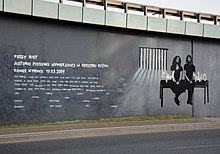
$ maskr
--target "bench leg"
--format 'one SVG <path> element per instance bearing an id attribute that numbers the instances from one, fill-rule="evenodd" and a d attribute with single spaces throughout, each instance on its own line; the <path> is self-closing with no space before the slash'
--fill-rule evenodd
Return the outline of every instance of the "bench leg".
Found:
<path id="1" fill-rule="evenodd" d="M 163 107 L 163 88 L 161 88 L 161 107 Z"/>
<path id="2" fill-rule="evenodd" d="M 209 102 L 209 83 L 207 83 L 207 102 Z"/>

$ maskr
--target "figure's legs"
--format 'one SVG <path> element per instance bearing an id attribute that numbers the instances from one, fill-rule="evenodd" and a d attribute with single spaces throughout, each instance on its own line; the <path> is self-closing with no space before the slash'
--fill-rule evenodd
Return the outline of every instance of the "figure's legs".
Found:
<path id="1" fill-rule="evenodd" d="M 178 98 L 179 97 L 178 86 L 174 81 L 170 81 L 170 87 L 171 91 L 175 94 L 174 100 L 177 105 L 180 106 L 180 102 Z"/>
<path id="2" fill-rule="evenodd" d="M 176 95 L 174 98 L 175 103 L 179 106 L 180 106 L 180 102 L 178 97 L 180 97 Z"/>
<path id="3" fill-rule="evenodd" d="M 174 81 L 171 81 L 170 84 L 170 88 L 175 95 L 174 100 L 177 105 L 180 106 L 179 96 L 184 92 L 186 91 L 187 87 L 187 82 L 183 81 L 179 81 L 181 82 L 177 85 Z"/>
<path id="4" fill-rule="evenodd" d="M 188 86 L 187 91 L 188 89 L 188 97 L 187 104 L 188 104 L 192 105 L 192 103 L 193 105 L 192 100 L 194 89 L 194 83 L 192 83 L 190 84 L 189 82 Z"/>
<path id="5" fill-rule="evenodd" d="M 174 100 L 177 105 L 180 106 L 179 96 L 184 92 L 186 91 L 185 82 L 186 81 L 180 81 L 180 82 L 177 86 L 176 88 Z"/>

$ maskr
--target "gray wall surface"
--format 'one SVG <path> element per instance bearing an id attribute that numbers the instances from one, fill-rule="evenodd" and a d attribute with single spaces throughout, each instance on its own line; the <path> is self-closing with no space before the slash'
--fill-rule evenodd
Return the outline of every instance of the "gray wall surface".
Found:
<path id="1" fill-rule="evenodd" d="M 162 70 L 151 70 L 139 68 L 139 47 L 163 48 L 168 49 L 167 54 L 167 71 L 170 72 L 171 63 L 174 56 L 179 55 L 182 59 L 182 65 L 184 65 L 186 56 L 192 54 L 196 72 L 206 73 L 209 84 L 209 90 L 210 102 L 204 105 L 204 88 L 196 88 L 194 91 L 194 115 L 198 117 L 209 116 L 220 116 L 219 91 L 219 63 L 220 41 L 218 40 L 193 37 L 193 38 L 180 35 L 172 35 L 160 33 L 146 32 L 85 24 L 44 19 L 5 14 L 0 14 L 0 77 L 1 81 L 0 86 L 1 91 L 0 98 L 0 125 L 17 123 L 38 123 L 70 120 L 93 119 L 130 116 L 173 115 L 192 115 L 192 106 L 186 104 L 187 98 L 187 92 L 182 94 L 180 97 L 181 106 L 177 106 L 173 100 L 174 95 L 170 89 L 164 89 L 164 107 L 161 107 L 159 95 Z M 54 63 L 63 65 L 61 66 L 52 66 Z"/>

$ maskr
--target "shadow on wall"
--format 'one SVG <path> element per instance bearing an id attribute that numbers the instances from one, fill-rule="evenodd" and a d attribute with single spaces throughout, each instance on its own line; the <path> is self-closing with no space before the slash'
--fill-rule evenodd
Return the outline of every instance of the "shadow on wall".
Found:
<path id="1" fill-rule="evenodd" d="M 130 82 L 129 82 L 127 87 L 121 99 L 120 100 L 121 107 L 118 109 L 117 116 L 132 116 L 147 115 L 149 111 L 148 111 L 151 106 L 155 104 L 155 100 L 158 100 L 159 96 L 159 91 L 157 90 L 159 86 L 159 80 L 161 76 L 162 71 L 160 70 L 153 70 L 143 69 L 139 68 L 134 75 Z"/>

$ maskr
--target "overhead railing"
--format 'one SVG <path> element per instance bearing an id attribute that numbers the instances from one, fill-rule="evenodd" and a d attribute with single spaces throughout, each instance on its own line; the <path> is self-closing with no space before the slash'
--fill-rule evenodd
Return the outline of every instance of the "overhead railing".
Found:
<path id="1" fill-rule="evenodd" d="M 36 17 L 49 18 L 60 20 L 65 20 L 71 22 L 78 22 L 87 24 L 91 24 L 115 27 L 122 28 L 156 32 L 163 33 L 167 33 L 183 35 L 200 37 L 213 38 L 220 39 L 220 16 L 218 15 L 194 12 L 166 8 L 162 8 L 154 6 L 150 6 L 141 4 L 130 3 L 124 2 L 120 0 L 56 0 L 56 2 L 50 2 L 47 0 L 0 0 L 0 13 L 3 12 L 13 13 L 32 16 Z"/>
<path id="2" fill-rule="evenodd" d="M 198 23 L 201 23 L 201 20 L 208 21 L 213 21 L 213 24 L 216 25 L 220 22 L 220 15 L 211 14 L 195 12 L 180 10 L 167 8 L 163 8 L 159 7 L 146 5 L 134 3 L 126 2 L 118 0 L 59 0 L 59 3 L 63 3 L 64 1 L 68 1 L 79 2 L 83 4 L 81 5 L 85 8 L 86 4 L 90 4 L 102 6 L 104 7 L 104 10 L 108 10 L 108 6 L 109 7 L 124 9 L 124 13 L 127 13 L 128 11 L 129 10 L 143 12 L 144 15 L 152 14 L 154 15 L 156 14 L 161 15 L 162 18 L 166 18 L 167 15 L 177 17 L 180 19 L 178 20 L 183 20 L 188 18 L 191 19 L 196 19 Z"/>

